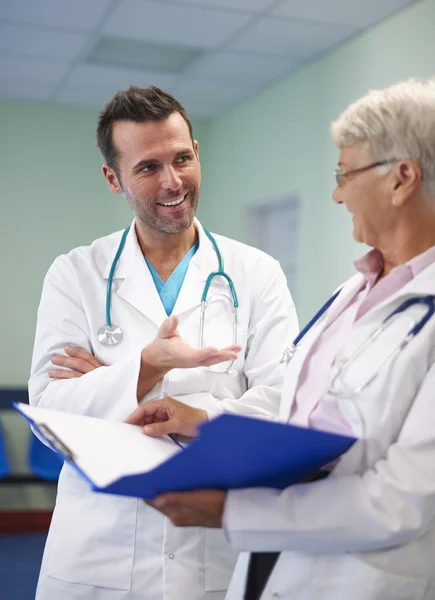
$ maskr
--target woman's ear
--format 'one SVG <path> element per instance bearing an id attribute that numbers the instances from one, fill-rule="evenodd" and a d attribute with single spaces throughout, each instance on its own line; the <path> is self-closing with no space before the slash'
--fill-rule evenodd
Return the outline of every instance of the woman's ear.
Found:
<path id="1" fill-rule="evenodd" d="M 392 202 L 393 206 L 401 206 L 412 196 L 421 184 L 422 176 L 422 170 L 419 164 L 410 158 L 405 160 L 399 161 L 394 171 L 393 189 Z"/>

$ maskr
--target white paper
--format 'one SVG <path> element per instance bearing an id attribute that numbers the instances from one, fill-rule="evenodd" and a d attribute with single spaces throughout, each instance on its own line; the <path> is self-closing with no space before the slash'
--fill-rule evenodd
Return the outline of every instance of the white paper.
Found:
<path id="1" fill-rule="evenodd" d="M 72 452 L 76 464 L 97 487 L 103 488 L 124 476 L 145 473 L 150 471 L 182 450 L 168 435 L 160 438 L 152 438 L 145 435 L 141 427 L 124 423 L 108 421 L 91 417 L 34 407 L 24 404 L 19 404 L 19 410 L 38 426 L 42 424 L 47 426 L 66 447 Z"/>

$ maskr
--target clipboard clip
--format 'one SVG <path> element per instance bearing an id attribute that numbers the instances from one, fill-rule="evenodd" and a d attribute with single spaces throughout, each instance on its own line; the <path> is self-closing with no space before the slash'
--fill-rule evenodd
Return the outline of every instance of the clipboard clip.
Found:
<path id="1" fill-rule="evenodd" d="M 41 433 L 52 446 L 69 461 L 75 463 L 75 457 L 73 453 L 57 436 L 46 424 L 40 423 L 36 424 Z"/>

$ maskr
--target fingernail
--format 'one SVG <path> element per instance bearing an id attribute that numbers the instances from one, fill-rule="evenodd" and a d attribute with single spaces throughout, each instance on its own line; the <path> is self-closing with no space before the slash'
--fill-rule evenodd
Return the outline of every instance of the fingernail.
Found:
<path id="1" fill-rule="evenodd" d="M 68 352 L 72 350 L 73 350 L 73 346 L 69 345 L 66 345 L 64 348 L 65 351 Z"/>
<path id="2" fill-rule="evenodd" d="M 53 370 L 49 370 L 48 372 L 48 376 L 50 377 L 54 377 L 55 375 L 55 371 Z"/>
<path id="3" fill-rule="evenodd" d="M 155 501 L 154 499 L 154 504 L 155 506 L 160 508 L 165 506 L 166 505 L 166 501 L 164 498 L 158 497 Z"/>
<path id="4" fill-rule="evenodd" d="M 144 426 L 143 429 L 144 433 L 149 435 L 153 433 L 153 428 L 150 426 Z"/>

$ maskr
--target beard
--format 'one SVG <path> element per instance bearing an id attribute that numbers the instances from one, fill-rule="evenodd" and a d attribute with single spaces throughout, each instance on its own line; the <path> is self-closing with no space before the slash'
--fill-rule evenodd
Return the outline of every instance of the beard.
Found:
<path id="1" fill-rule="evenodd" d="M 194 188 L 183 191 L 186 197 L 180 206 L 179 210 L 173 210 L 166 215 L 159 212 L 159 207 L 158 202 L 170 202 L 184 194 L 180 192 L 156 199 L 145 201 L 140 200 L 132 195 L 128 190 L 123 190 L 126 198 L 134 213 L 136 218 L 147 227 L 157 232 L 169 234 L 178 234 L 183 232 L 190 228 L 196 213 L 199 197 L 199 191 Z"/>

